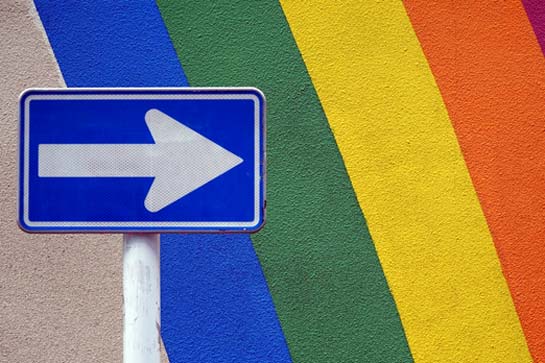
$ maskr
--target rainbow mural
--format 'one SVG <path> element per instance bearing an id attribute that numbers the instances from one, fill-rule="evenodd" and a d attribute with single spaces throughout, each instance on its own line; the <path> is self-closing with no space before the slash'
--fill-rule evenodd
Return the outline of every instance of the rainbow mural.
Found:
<path id="1" fill-rule="evenodd" d="M 265 93 L 268 103 L 268 170 L 267 225 L 256 235 L 162 235 L 162 336 L 170 362 L 386 362 L 503 362 L 508 363 L 545 362 L 545 73 L 545 2 L 537 0 L 473 1 L 319 1 L 283 0 L 279 1 L 69 1 L 37 0 L 33 1 L 66 87 L 212 86 L 256 86 Z"/>

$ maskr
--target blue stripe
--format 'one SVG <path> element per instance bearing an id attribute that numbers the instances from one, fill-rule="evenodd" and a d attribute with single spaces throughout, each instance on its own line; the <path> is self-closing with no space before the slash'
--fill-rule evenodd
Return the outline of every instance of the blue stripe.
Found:
<path id="1" fill-rule="evenodd" d="M 291 362 L 283 334 L 279 325 L 265 281 L 248 235 L 233 234 L 225 236 L 189 235 L 184 238 L 174 235 L 163 235 L 161 240 L 162 244 L 162 286 L 165 293 L 163 302 L 170 308 L 162 310 L 171 318 L 176 317 L 178 323 L 163 325 L 163 338 L 166 345 L 172 362 L 250 362 L 254 363 L 271 362 Z"/>
<path id="2" fill-rule="evenodd" d="M 131 87 L 154 86 L 187 86 L 187 80 L 182 70 L 162 19 L 155 3 L 147 0 L 127 1 L 78 1 L 36 0 L 35 3 L 67 85 L 71 87 Z"/>
<path id="3" fill-rule="evenodd" d="M 290 362 L 289 354 L 260 265 L 248 235 L 235 234 L 231 235 L 162 235 L 161 240 L 162 306 L 162 337 L 171 362 L 196 361 L 231 362 Z M 129 87 L 188 86 L 187 81 L 156 5 L 153 1 L 75 1 L 35 0 L 36 6 L 66 83 L 68 87 Z"/>

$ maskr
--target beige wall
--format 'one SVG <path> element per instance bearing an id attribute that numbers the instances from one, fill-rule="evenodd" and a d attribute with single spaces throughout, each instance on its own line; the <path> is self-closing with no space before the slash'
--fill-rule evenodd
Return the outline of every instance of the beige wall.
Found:
<path id="1" fill-rule="evenodd" d="M 32 235 L 21 232 L 16 222 L 18 115 L 17 117 L 18 96 L 25 89 L 31 87 L 64 87 L 64 83 L 32 3 L 28 0 L 0 0 L 0 107 L 0 164 L 1 201 L 0 216 L 0 363 L 27 362 L 122 362 L 122 235 L 56 235 L 50 234 Z"/>

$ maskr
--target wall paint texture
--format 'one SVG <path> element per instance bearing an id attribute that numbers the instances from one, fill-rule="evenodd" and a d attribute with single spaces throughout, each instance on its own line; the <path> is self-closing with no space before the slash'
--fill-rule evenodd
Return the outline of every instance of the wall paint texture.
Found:
<path id="1" fill-rule="evenodd" d="M 460 1 L 229 1 L 197 2 L 164 0 L 112 1 L 7 0 L 0 2 L 0 97 L 2 207 L 0 213 L 0 362 L 120 362 L 122 348 L 121 235 L 28 235 L 16 227 L 17 97 L 27 87 L 135 86 L 255 86 L 264 91 L 268 102 L 268 219 L 265 228 L 255 235 L 162 235 L 162 315 L 163 361 L 242 362 L 503 362 L 508 363 L 545 362 L 545 248 L 545 58 L 542 51 L 545 37 L 545 4 L 535 0 L 490 2 Z"/>

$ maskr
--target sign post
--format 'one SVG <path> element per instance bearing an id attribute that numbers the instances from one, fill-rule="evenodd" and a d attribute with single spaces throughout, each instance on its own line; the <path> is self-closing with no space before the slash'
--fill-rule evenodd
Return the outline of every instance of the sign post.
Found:
<path id="1" fill-rule="evenodd" d="M 160 363 L 160 347 L 159 343 L 160 335 L 160 239 L 159 234 L 146 233 L 138 234 L 129 233 L 124 235 L 123 242 L 124 246 L 123 259 L 123 295 L 124 305 L 123 340 L 123 355 L 125 363 Z"/>
<path id="2" fill-rule="evenodd" d="M 265 98 L 259 90 L 252 88 L 145 88 L 74 89 L 33 89 L 23 92 L 20 101 L 19 193 L 19 225 L 27 232 L 66 233 L 118 232 L 124 234 L 123 283 L 124 309 L 124 363 L 158 363 L 160 331 L 160 260 L 159 232 L 201 233 L 254 232 L 263 226 L 265 214 Z"/>

